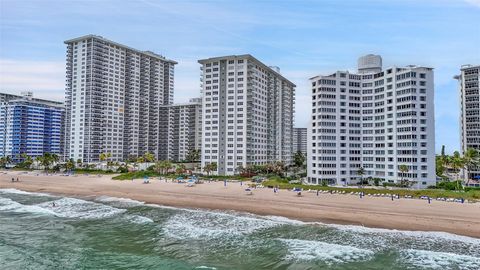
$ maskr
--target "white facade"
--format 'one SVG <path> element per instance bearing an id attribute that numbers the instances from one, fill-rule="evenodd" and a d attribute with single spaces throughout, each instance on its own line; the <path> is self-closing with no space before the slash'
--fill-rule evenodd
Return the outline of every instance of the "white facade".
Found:
<path id="1" fill-rule="evenodd" d="M 459 80 L 460 98 L 460 106 L 461 110 L 460 115 L 460 130 L 461 148 L 464 153 L 469 148 L 480 150 L 480 90 L 479 86 L 480 82 L 480 65 L 475 66 L 469 65 L 464 65 L 461 69 L 461 75 L 454 77 Z M 480 176 L 480 168 L 476 168 L 478 169 L 469 171 L 468 175 L 465 174 L 466 177 L 473 178 Z"/>
<path id="2" fill-rule="evenodd" d="M 191 150 L 197 150 L 201 149 L 202 121 L 201 112 L 202 114 L 201 99 L 199 98 L 193 98 L 189 103 L 168 105 L 162 106 L 161 113 L 167 117 L 162 117 L 160 125 L 160 152 L 159 159 L 164 160 L 181 161 L 186 160 L 187 156 Z"/>
<path id="3" fill-rule="evenodd" d="M 312 90 L 312 115 L 308 138 L 307 171 L 307 180 L 313 184 L 320 184 L 324 181 L 339 185 L 358 182 L 361 177 L 356 173 L 361 166 L 366 170 L 363 178 L 379 178 L 392 183 L 399 181 L 402 177 L 411 181 L 416 181 L 415 188 L 423 188 L 436 183 L 434 146 L 435 142 L 433 69 L 424 67 L 408 66 L 403 68 L 394 67 L 381 71 L 381 69 L 372 71 L 364 70 L 359 74 L 353 74 L 346 71 L 339 71 L 328 76 L 317 76 L 310 79 Z M 402 175 L 399 169 L 399 165 L 408 165 L 408 172 Z"/>
<path id="4" fill-rule="evenodd" d="M 148 152 L 158 156 L 159 152 L 159 136 L 160 106 L 173 103 L 173 79 L 175 62 L 153 53 L 140 51 L 106 39 L 99 36 L 89 35 L 65 41 L 67 45 L 66 104 L 65 139 L 65 158 L 80 159 L 84 162 L 99 162 L 99 154 L 105 152 L 112 154 L 111 160 L 116 161 L 124 160 L 130 157 L 136 157 Z"/>
<path id="5" fill-rule="evenodd" d="M 293 131 L 293 152 L 294 154 L 298 152 L 300 152 L 306 156 L 307 154 L 307 128 L 294 128 Z"/>
<path id="6" fill-rule="evenodd" d="M 202 162 L 202 167 L 209 163 L 217 163 L 217 174 L 224 175 L 232 175 L 237 173 L 239 168 L 255 164 L 265 164 L 276 161 L 283 161 L 287 164 L 292 163 L 292 146 L 295 85 L 274 70 L 259 61 L 250 55 L 239 55 L 205 59 L 198 62 L 202 65 Z"/>

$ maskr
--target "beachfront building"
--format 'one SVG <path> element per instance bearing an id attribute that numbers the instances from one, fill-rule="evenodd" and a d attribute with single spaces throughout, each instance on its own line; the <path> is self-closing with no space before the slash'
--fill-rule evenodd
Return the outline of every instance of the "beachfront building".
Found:
<path id="1" fill-rule="evenodd" d="M 255 164 L 259 165 L 278 161 L 282 161 L 289 165 L 292 161 L 293 151 L 292 147 L 293 133 L 295 85 L 280 74 L 278 68 L 272 69 L 250 55 L 233 55 L 199 60 L 202 72 L 201 78 L 202 84 L 202 154 L 201 161 L 202 169 L 207 164 L 216 162 L 218 175 L 232 175 L 238 173 L 240 168 Z"/>
<path id="2" fill-rule="evenodd" d="M 65 156 L 75 160 L 80 159 L 84 162 L 98 162 L 100 153 L 111 153 L 111 161 L 119 161 L 140 156 L 148 152 L 158 157 L 160 152 L 160 106 L 173 103 L 174 66 L 176 62 L 149 51 L 141 51 L 95 35 L 88 35 L 65 41 L 67 46 L 65 146 Z"/>
<path id="3" fill-rule="evenodd" d="M 305 157 L 307 154 L 307 128 L 294 128 L 293 131 L 293 152 L 294 154 L 298 152 L 301 152 Z"/>
<path id="4" fill-rule="evenodd" d="M 480 150 L 480 90 L 479 86 L 480 80 L 480 65 L 472 66 L 474 65 L 465 65 L 461 67 L 461 74 L 454 77 L 459 81 L 460 97 L 460 130 L 461 148 L 464 153 L 469 148 Z M 480 179 L 480 167 L 469 171 L 465 176 L 466 179 Z"/>
<path id="5" fill-rule="evenodd" d="M 312 109 L 311 122 L 308 133 L 307 181 L 312 184 L 320 184 L 324 182 L 341 185 L 359 182 L 362 177 L 369 179 L 377 178 L 392 183 L 405 179 L 415 183 L 412 187 L 423 188 L 435 184 L 435 156 L 434 147 L 435 141 L 433 68 L 415 66 L 393 67 L 382 70 L 382 58 L 377 55 L 369 55 L 359 58 L 357 73 L 339 71 L 327 76 L 320 75 L 310 78 L 312 93 Z M 364 168 L 364 175 L 358 174 L 359 168 Z M 406 164 L 408 171 L 399 170 Z"/>
<path id="6" fill-rule="evenodd" d="M 62 124 L 64 119 L 65 109 L 63 103 L 47 100 L 33 98 L 31 92 L 25 92 L 22 96 L 0 93 L 3 102 L 0 102 L 0 157 L 4 157 L 9 156 L 13 162 L 20 162 L 23 158 L 19 155 L 24 154 L 34 157 L 40 156 L 47 152 L 61 156 L 63 143 L 63 129 Z"/>
<path id="7" fill-rule="evenodd" d="M 187 155 L 193 150 L 201 150 L 202 121 L 201 112 L 202 114 L 201 98 L 193 98 L 188 103 L 165 105 L 161 107 L 160 114 L 166 116 L 161 118 L 160 127 L 160 147 L 159 158 L 160 160 L 183 161 L 187 159 Z"/>

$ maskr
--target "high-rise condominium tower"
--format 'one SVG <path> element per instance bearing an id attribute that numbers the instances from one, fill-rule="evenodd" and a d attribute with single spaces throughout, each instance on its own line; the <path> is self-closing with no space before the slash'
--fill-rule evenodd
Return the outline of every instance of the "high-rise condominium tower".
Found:
<path id="1" fill-rule="evenodd" d="M 0 134 L 0 157 L 9 156 L 13 162 L 19 162 L 23 160 L 22 153 L 34 158 L 47 153 L 61 155 L 63 144 L 63 123 L 65 112 L 64 103 L 34 98 L 31 92 L 26 92 L 21 96 L 0 93 Z"/>
<path id="2" fill-rule="evenodd" d="M 460 133 L 462 151 L 464 152 L 469 148 L 480 150 L 480 92 L 479 88 L 480 78 L 480 65 L 475 66 L 469 65 L 465 65 L 461 67 L 461 74 L 455 77 L 459 81 L 461 109 L 460 116 Z M 480 167 L 469 171 L 468 176 L 466 173 L 464 177 L 471 178 L 476 178 L 480 176 Z"/>
<path id="3" fill-rule="evenodd" d="M 99 161 L 99 153 L 111 153 L 111 160 L 118 161 L 142 155 L 147 152 L 151 153 L 158 157 L 160 141 L 159 133 L 160 106 L 173 103 L 173 81 L 175 61 L 169 60 L 164 57 L 148 51 L 140 51 L 95 35 L 89 35 L 65 41 L 67 45 L 66 104 L 65 158 L 80 159 L 84 162 L 94 162 Z"/>
<path id="4" fill-rule="evenodd" d="M 201 102 L 201 98 L 193 98 L 187 103 L 163 105 L 160 113 L 166 117 L 162 117 L 160 125 L 161 133 L 160 152 L 159 159 L 163 160 L 182 161 L 187 159 L 187 155 L 192 151 L 201 149 L 201 129 L 202 119 L 201 115 L 202 111 Z"/>
<path id="5" fill-rule="evenodd" d="M 287 164 L 291 164 L 292 156 L 292 145 L 295 85 L 276 71 L 261 62 L 250 55 L 234 55 L 198 60 L 202 67 L 202 79 L 203 83 L 202 98 L 202 167 L 209 163 L 217 163 L 217 174 L 224 175 L 231 175 L 237 173 L 239 168 L 255 164 L 265 164 L 276 161 L 283 161 Z"/>
<path id="6" fill-rule="evenodd" d="M 412 66 L 388 68 L 382 71 L 380 56 L 369 55 L 359 59 L 359 74 L 353 74 L 347 71 L 339 71 L 328 76 L 317 76 L 310 79 L 312 90 L 312 117 L 308 135 L 307 174 L 309 183 L 319 184 L 325 181 L 335 184 L 357 183 L 363 177 L 357 173 L 362 166 L 365 171 L 363 178 L 378 178 L 391 183 L 405 179 L 416 182 L 413 187 L 421 188 L 436 184 L 435 170 L 434 133 L 434 96 L 433 73 L 432 68 Z M 401 165 L 406 165 L 409 170 L 401 172 Z"/>
<path id="7" fill-rule="evenodd" d="M 307 128 L 294 128 L 293 131 L 293 152 L 294 154 L 298 152 L 300 152 L 305 155 L 307 154 Z"/>

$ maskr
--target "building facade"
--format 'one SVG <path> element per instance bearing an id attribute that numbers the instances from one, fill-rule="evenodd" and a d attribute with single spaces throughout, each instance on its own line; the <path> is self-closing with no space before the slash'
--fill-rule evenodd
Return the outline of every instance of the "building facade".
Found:
<path id="1" fill-rule="evenodd" d="M 183 161 L 187 159 L 187 155 L 193 150 L 201 150 L 202 120 L 201 114 L 202 110 L 201 98 L 193 98 L 189 103 L 179 104 L 165 105 L 161 107 L 161 115 L 166 116 L 161 118 L 160 129 L 160 147 L 159 158 L 160 160 Z"/>
<path id="2" fill-rule="evenodd" d="M 298 152 L 301 152 L 305 157 L 307 154 L 307 128 L 294 128 L 293 131 L 293 152 L 294 154 Z"/>
<path id="3" fill-rule="evenodd" d="M 480 76 L 480 65 L 475 66 L 471 65 L 465 65 L 461 67 L 461 75 L 454 77 L 459 81 L 460 97 L 460 130 L 461 148 L 464 153 L 469 148 L 480 150 L 480 92 L 479 88 Z M 471 179 L 480 177 L 480 168 L 476 168 L 468 172 L 464 177 Z"/>
<path id="4" fill-rule="evenodd" d="M 176 62 L 151 52 L 145 51 L 140 51 L 95 35 L 89 35 L 65 41 L 67 48 L 66 93 L 65 152 L 66 158 L 80 159 L 84 162 L 98 162 L 100 153 L 111 153 L 111 161 L 119 161 L 140 156 L 148 152 L 153 154 L 158 158 L 160 151 L 160 114 L 161 106 L 173 103 L 174 66 Z"/>
<path id="5" fill-rule="evenodd" d="M 250 55 L 234 55 L 230 56 L 220 57 L 199 60 L 202 72 L 201 78 L 202 82 L 202 169 L 206 164 L 216 162 L 218 175 L 232 175 L 238 173 L 240 168 L 255 164 L 259 165 L 278 161 L 282 161 L 289 165 L 292 161 L 293 149 L 292 150 L 295 92 L 295 85 L 284 77 L 278 71 L 272 69 Z"/>
<path id="6" fill-rule="evenodd" d="M 0 93 L 2 100 L 0 104 L 0 157 L 9 156 L 14 162 L 18 162 L 22 161 L 21 154 L 26 154 L 34 158 L 48 152 L 49 153 L 61 156 L 63 148 L 63 128 L 62 124 L 64 119 L 65 111 L 63 103 L 39 99 L 35 99 L 31 97 L 31 91 L 24 96 L 19 96 Z"/>
<path id="7" fill-rule="evenodd" d="M 362 178 L 378 178 L 394 184 L 404 178 L 415 183 L 412 187 L 421 188 L 436 184 L 434 144 L 435 146 L 434 98 L 433 69 L 425 67 L 410 66 L 404 67 L 394 67 L 382 70 L 380 56 L 369 55 L 359 59 L 359 71 L 356 75 L 346 71 L 338 71 L 328 76 L 317 76 L 310 79 L 312 90 L 312 117 L 308 133 L 307 176 L 308 183 L 319 184 L 325 181 L 331 184 L 341 185 L 358 182 Z M 407 165 L 408 172 L 400 172 L 400 165 Z M 362 177 L 358 172 L 360 167 L 364 168 L 365 173 Z"/>

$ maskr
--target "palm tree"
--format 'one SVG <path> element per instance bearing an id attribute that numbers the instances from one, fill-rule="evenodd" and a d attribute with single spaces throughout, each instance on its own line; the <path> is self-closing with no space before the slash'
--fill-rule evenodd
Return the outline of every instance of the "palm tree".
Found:
<path id="1" fill-rule="evenodd" d="M 21 166 L 22 167 L 26 169 L 30 169 L 30 168 L 33 163 L 33 161 L 32 157 L 25 153 L 23 153 L 19 155 L 22 159 Z"/>
<path id="2" fill-rule="evenodd" d="M 401 185 L 404 186 L 405 186 L 404 180 L 404 176 L 407 172 L 408 174 L 409 169 L 407 165 L 403 164 L 399 166 L 399 170 L 402 174 L 401 181 Z"/>
<path id="3" fill-rule="evenodd" d="M 208 173 L 206 174 L 209 175 L 210 175 L 210 172 L 218 170 L 217 169 L 217 163 L 215 162 L 211 162 L 213 163 L 209 163 L 205 165 L 203 170 Z"/>
<path id="4" fill-rule="evenodd" d="M 167 160 L 161 160 L 163 161 L 158 161 L 154 166 L 155 171 L 160 174 L 166 174 L 168 171 L 172 166 L 171 162 Z"/>
<path id="5" fill-rule="evenodd" d="M 83 164 L 82 159 L 79 158 L 79 160 L 78 158 L 76 162 L 78 167 L 82 167 L 82 162 Z"/>
<path id="6" fill-rule="evenodd" d="M 73 159 L 69 159 L 64 165 L 66 171 L 70 171 L 75 169 L 75 163 Z"/>
<path id="7" fill-rule="evenodd" d="M 359 175 L 361 179 L 361 186 L 363 189 L 363 176 L 365 173 L 365 169 L 362 167 L 360 167 L 357 171 L 357 175 Z"/>
<path id="8" fill-rule="evenodd" d="M 154 162 L 155 160 L 155 156 L 151 153 L 148 152 L 144 154 L 143 157 L 146 162 Z"/>
<path id="9" fill-rule="evenodd" d="M 185 170 L 186 169 L 184 164 L 180 164 L 176 166 L 176 174 L 183 174 Z"/>
<path id="10" fill-rule="evenodd" d="M 0 167 L 5 168 L 7 164 L 11 163 L 11 157 L 9 156 L 3 156 L 5 157 L 1 157 L 0 160 Z"/>
<path id="11" fill-rule="evenodd" d="M 469 171 L 478 166 L 480 162 L 480 155 L 478 151 L 476 149 L 472 148 L 468 148 L 466 152 L 464 154 L 463 160 L 467 175 L 467 181 L 466 185 L 468 186 L 470 179 L 469 175 Z"/>
<path id="12" fill-rule="evenodd" d="M 41 156 L 37 156 L 36 159 L 44 168 L 45 171 L 47 171 L 52 163 L 58 161 L 58 156 L 54 154 L 51 154 L 47 152 L 46 152 Z"/>
<path id="13" fill-rule="evenodd" d="M 100 153 L 99 158 L 102 163 L 106 160 L 107 160 L 111 157 L 111 153 L 106 152 L 104 153 Z M 108 163 L 107 165 L 107 170 L 108 168 Z"/>

